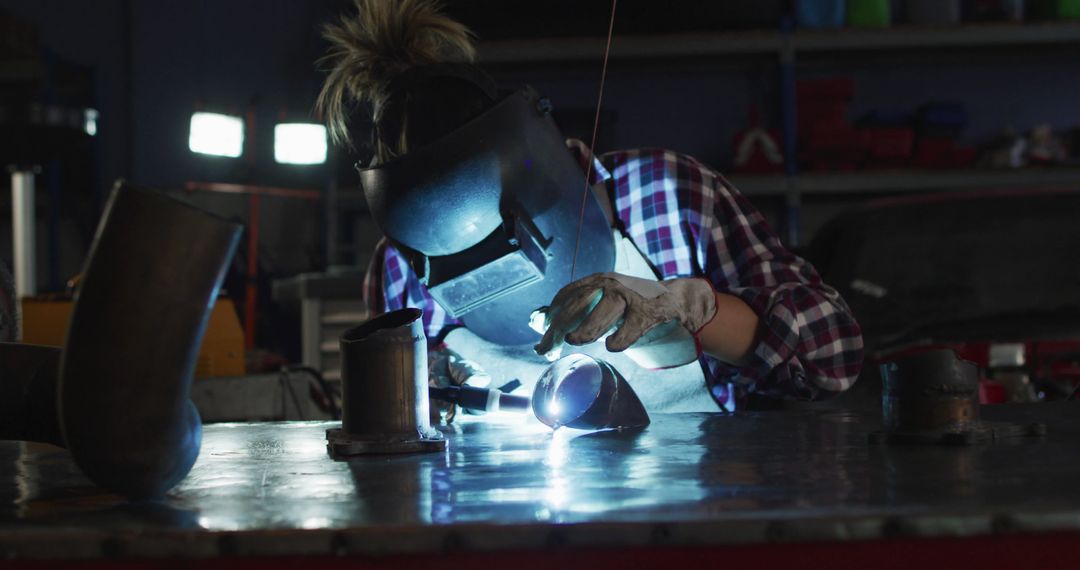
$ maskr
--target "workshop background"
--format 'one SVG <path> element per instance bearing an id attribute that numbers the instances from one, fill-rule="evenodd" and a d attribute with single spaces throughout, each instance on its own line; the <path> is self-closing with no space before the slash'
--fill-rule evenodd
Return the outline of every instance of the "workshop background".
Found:
<path id="1" fill-rule="evenodd" d="M 697 380 L 694 364 L 657 372 L 594 345 L 548 365 L 528 347 L 486 347 L 503 368 L 487 374 L 452 350 L 428 351 L 417 310 L 405 309 L 372 321 L 361 299 L 363 274 L 380 237 L 359 186 L 355 156 L 331 147 L 313 107 L 323 79 L 324 25 L 352 9 L 352 0 L 0 0 L 0 283 L 0 569 L 252 568 L 585 569 L 620 568 L 1074 568 L 1080 524 L 1080 143 L 1080 0 L 444 0 L 447 11 L 476 31 L 480 61 L 505 89 L 531 84 L 554 104 L 553 116 L 566 135 L 588 141 L 600 152 L 639 147 L 671 148 L 718 168 L 758 208 L 786 246 L 806 257 L 851 306 L 867 343 L 862 372 L 854 387 L 829 401 L 796 402 L 741 395 L 721 409 L 704 389 L 681 394 L 666 380 Z M 811 312 L 799 309 L 807 344 L 827 353 Z M 676 400 L 670 409 L 653 409 L 658 395 Z M 344 344 L 349 383 L 341 383 Z M 677 408 L 696 395 L 701 407 Z"/>
<path id="2" fill-rule="evenodd" d="M 665 146 L 720 168 L 763 213 L 787 245 L 807 255 L 852 302 L 873 347 L 895 344 L 913 334 L 896 316 L 940 312 L 972 300 L 972 309 L 948 314 L 955 319 L 976 319 L 1001 307 L 1031 315 L 1078 307 L 1075 192 L 1080 189 L 1080 2 L 1073 0 L 800 0 L 654 2 L 622 0 L 618 4 L 596 150 Z M 228 403 L 207 419 L 267 419 L 325 412 L 285 404 L 278 372 L 283 365 L 306 365 L 332 382 L 337 378 L 336 337 L 344 329 L 367 318 L 359 299 L 361 274 L 380 235 L 366 213 L 352 157 L 332 148 L 314 164 L 284 164 L 275 157 L 275 125 L 318 122 L 312 107 L 323 77 L 315 62 L 326 50 L 320 27 L 350 8 L 345 0 L 95 0 L 0 0 L 0 162 L 30 176 L 34 185 L 33 291 L 19 291 L 24 340 L 56 344 L 66 322 L 54 310 L 69 297 L 110 189 L 116 180 L 166 191 L 247 227 L 224 284 L 228 305 L 211 323 L 195 387 L 213 385 L 219 404 L 266 394 L 264 407 L 239 410 Z M 562 0 L 528 4 L 491 0 L 448 0 L 447 9 L 477 32 L 480 60 L 505 88 L 529 82 L 554 102 L 556 118 L 568 136 L 590 139 L 611 2 Z M 1055 381 L 1016 390 L 987 378 L 985 401 L 1070 398 L 1077 373 L 1073 343 L 1041 362 L 1056 371 Z M 200 111 L 241 117 L 246 137 L 238 157 L 193 152 L 192 115 Z M 873 306 L 884 295 L 881 284 L 852 274 L 852 267 L 895 260 L 889 270 L 925 279 L 900 305 Z M 1032 365 L 1043 321 L 993 354 L 1011 367 Z M 14 267 L 12 188 L 7 175 L 0 187 L 0 259 Z M 1042 279 L 1041 306 L 1009 304 L 1020 292 L 1005 273 Z M 947 275 L 958 266 L 976 264 L 981 282 L 958 284 Z M 991 367 L 990 334 L 969 355 Z M 261 374 L 267 383 L 244 389 L 225 380 Z M 872 243 L 881 250 L 846 251 L 843 244 Z M 900 203 L 909 207 L 895 216 L 875 210 Z M 968 331 L 940 342 L 971 343 Z M 1021 217 L 1023 232 L 1007 222 Z M 221 396 L 234 388 L 244 396 Z"/>

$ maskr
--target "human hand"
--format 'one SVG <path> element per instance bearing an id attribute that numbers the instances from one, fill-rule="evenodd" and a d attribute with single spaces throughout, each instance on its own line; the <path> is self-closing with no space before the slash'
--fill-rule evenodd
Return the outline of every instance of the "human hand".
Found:
<path id="1" fill-rule="evenodd" d="M 550 358 L 559 356 L 563 342 L 580 346 L 595 341 L 613 328 L 618 327 L 605 341 L 608 351 L 617 352 L 627 349 L 653 328 L 674 320 L 678 322 L 691 333 L 695 333 L 711 320 L 716 311 L 715 293 L 709 281 L 697 278 L 680 278 L 664 281 L 654 281 L 613 273 L 599 273 L 578 280 L 561 289 L 544 313 L 546 330 L 535 351 Z"/>

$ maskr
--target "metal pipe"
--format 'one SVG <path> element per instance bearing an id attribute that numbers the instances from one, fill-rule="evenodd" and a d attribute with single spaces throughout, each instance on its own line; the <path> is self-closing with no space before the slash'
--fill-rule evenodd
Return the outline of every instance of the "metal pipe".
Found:
<path id="1" fill-rule="evenodd" d="M 333 455 L 351 455 L 367 453 L 400 453 L 445 450 L 445 440 L 430 424 L 428 389 L 427 350 L 421 310 L 409 308 L 383 314 L 345 332 L 340 338 L 342 366 L 342 428 L 328 431 L 329 448 Z"/>
<path id="2" fill-rule="evenodd" d="M 883 395 L 883 409 L 885 428 L 890 433 L 943 432 L 966 432 L 977 428 L 979 419 L 977 394 L 979 383 L 978 369 L 975 364 L 958 358 L 951 349 L 939 349 L 911 355 L 881 366 L 884 386 Z"/>
<path id="3" fill-rule="evenodd" d="M 36 251 L 35 196 L 35 172 L 31 170 L 11 170 L 14 261 L 14 275 L 16 294 L 17 307 L 23 297 L 36 294 Z"/>
<path id="4" fill-rule="evenodd" d="M 960 359 L 952 349 L 935 349 L 894 359 L 880 365 L 883 382 L 883 416 L 884 430 L 871 433 L 870 443 L 970 445 L 978 443 L 991 443 L 1005 440 L 1040 437 L 1046 433 L 1046 426 L 1040 423 L 1020 424 L 980 421 L 979 416 L 978 391 L 979 387 L 979 369 L 974 363 Z"/>
<path id="5" fill-rule="evenodd" d="M 76 296 L 60 368 L 59 407 L 63 437 L 78 466 L 95 484 L 131 498 L 158 498 L 187 474 L 197 457 L 201 442 L 201 419 L 189 396 L 195 363 L 211 309 L 239 239 L 241 226 L 215 217 L 159 193 L 136 190 L 120 182 L 113 191 L 92 244 Z"/>

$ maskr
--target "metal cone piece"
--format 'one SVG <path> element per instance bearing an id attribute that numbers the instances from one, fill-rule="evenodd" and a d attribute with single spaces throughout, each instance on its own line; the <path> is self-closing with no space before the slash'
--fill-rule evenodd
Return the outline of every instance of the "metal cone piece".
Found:
<path id="1" fill-rule="evenodd" d="M 626 379 L 609 363 L 581 354 L 573 354 L 562 358 L 551 365 L 541 376 L 534 389 L 532 404 L 535 415 L 542 423 L 556 429 L 564 426 L 579 429 L 614 429 L 643 428 L 650 423 L 648 413 Z"/>

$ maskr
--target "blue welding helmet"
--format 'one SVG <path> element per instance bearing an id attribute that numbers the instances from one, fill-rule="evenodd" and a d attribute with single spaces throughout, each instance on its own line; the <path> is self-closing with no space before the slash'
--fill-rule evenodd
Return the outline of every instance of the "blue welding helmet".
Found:
<path id="1" fill-rule="evenodd" d="M 360 170 L 361 183 L 374 221 L 395 247 L 410 259 L 412 267 L 437 302 L 479 337 L 504 346 L 536 343 L 540 336 L 528 326 L 531 311 L 550 303 L 555 294 L 568 283 L 577 246 L 575 278 L 614 269 L 615 250 L 609 209 L 586 186 L 585 173 L 572 155 L 550 115 L 550 104 L 527 86 L 496 101 L 490 108 L 442 138 L 377 166 Z"/>

